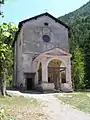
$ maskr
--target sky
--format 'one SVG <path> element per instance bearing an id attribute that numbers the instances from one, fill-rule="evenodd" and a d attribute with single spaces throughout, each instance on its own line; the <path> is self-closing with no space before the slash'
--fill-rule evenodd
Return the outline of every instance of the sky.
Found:
<path id="1" fill-rule="evenodd" d="M 90 0 L 7 0 L 9 1 L 5 3 L 2 7 L 2 9 L 4 13 L 4 18 L 1 18 L 0 16 L 0 22 L 12 22 L 16 24 L 19 24 L 17 23 L 25 19 L 32 17 L 36 15 L 38 15 L 42 13 L 47 12 L 51 14 L 55 17 L 58 17 L 66 14 L 75 10 L 79 8 L 83 5 L 87 3 Z"/>

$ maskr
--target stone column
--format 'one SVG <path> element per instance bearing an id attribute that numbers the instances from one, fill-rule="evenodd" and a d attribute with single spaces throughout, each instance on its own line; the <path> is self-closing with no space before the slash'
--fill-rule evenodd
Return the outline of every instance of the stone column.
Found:
<path id="1" fill-rule="evenodd" d="M 69 57 L 66 68 L 66 82 L 71 82 L 71 62 Z"/>
<path id="2" fill-rule="evenodd" d="M 44 91 L 46 91 L 51 90 L 49 91 L 54 90 L 54 83 L 48 83 L 48 69 L 47 60 L 45 60 L 47 59 L 43 60 L 42 65 L 42 78 L 41 89 Z"/>
<path id="3" fill-rule="evenodd" d="M 35 83 L 34 81 L 35 85 L 35 87 L 38 83 L 38 67 L 40 66 L 36 65 L 39 63 L 36 61 L 34 61 L 32 65 L 32 71 L 36 73 L 35 76 L 35 81 L 34 79 Z"/>
<path id="4" fill-rule="evenodd" d="M 72 87 L 71 74 L 71 62 L 70 57 L 66 57 L 68 58 L 65 60 L 66 65 L 65 63 L 66 71 L 66 83 L 62 83 L 61 86 L 61 90 L 64 91 L 72 91 Z"/>
<path id="5" fill-rule="evenodd" d="M 38 71 L 36 71 L 35 80 L 35 87 L 38 83 Z"/>
<path id="6" fill-rule="evenodd" d="M 60 80 L 60 85 L 61 83 L 61 71 L 59 74 Z"/>
<path id="7" fill-rule="evenodd" d="M 67 92 L 68 91 L 72 91 L 72 87 L 71 74 L 71 61 L 69 57 L 66 69 L 66 84 L 67 82 L 66 86 L 63 87 L 66 87 Z"/>
<path id="8" fill-rule="evenodd" d="M 48 69 L 45 61 L 43 62 L 42 63 L 42 83 L 45 83 L 43 82 L 48 83 Z"/>

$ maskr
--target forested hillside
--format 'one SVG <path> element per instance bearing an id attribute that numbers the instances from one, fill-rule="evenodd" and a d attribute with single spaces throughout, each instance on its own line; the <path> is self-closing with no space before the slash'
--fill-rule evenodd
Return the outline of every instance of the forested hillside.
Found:
<path id="1" fill-rule="evenodd" d="M 69 21 L 71 23 L 73 21 L 78 17 L 85 17 L 89 15 L 90 15 L 90 0 L 88 3 L 84 5 L 80 8 L 76 10 L 75 11 L 60 17 L 59 18 L 59 19 L 68 24 L 69 24 Z"/>
<path id="2" fill-rule="evenodd" d="M 90 2 L 89 2 L 77 10 L 64 16 L 58 18 L 61 20 L 62 20 L 68 24 L 70 28 L 69 35 L 70 53 L 71 51 L 72 57 L 72 78 L 74 85 L 75 89 L 86 88 L 90 88 Z"/>

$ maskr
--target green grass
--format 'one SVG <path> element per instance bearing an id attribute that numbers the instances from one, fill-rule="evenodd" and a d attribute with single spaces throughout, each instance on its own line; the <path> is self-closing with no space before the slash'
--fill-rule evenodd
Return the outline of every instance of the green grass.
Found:
<path id="1" fill-rule="evenodd" d="M 11 116 L 14 116 L 12 117 L 16 119 L 14 120 L 39 120 L 44 119 L 44 115 L 40 106 L 40 102 L 33 98 L 25 98 L 22 96 L 18 97 L 14 96 L 10 97 L 4 97 L 0 96 L 0 105 L 5 107 L 7 109 L 7 113 Z"/>
<path id="2" fill-rule="evenodd" d="M 58 99 L 67 104 L 69 104 L 77 108 L 82 111 L 90 113 L 90 93 L 86 92 L 88 93 L 84 92 L 78 92 L 76 93 L 70 93 L 64 94 L 66 93 L 62 94 L 59 94 L 55 95 Z"/>

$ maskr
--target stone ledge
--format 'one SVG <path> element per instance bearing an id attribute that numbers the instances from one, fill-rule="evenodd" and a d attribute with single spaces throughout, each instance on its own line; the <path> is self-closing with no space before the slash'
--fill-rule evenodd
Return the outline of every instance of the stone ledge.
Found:
<path id="1" fill-rule="evenodd" d="M 36 89 L 40 90 L 41 91 L 54 91 L 54 83 L 46 83 L 42 82 L 44 83 L 38 84 L 36 85 Z"/>
<path id="2" fill-rule="evenodd" d="M 61 86 L 61 91 L 66 92 L 70 92 L 71 91 L 72 92 L 73 91 L 72 86 L 72 84 L 70 83 L 62 83 Z"/>

